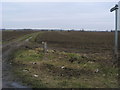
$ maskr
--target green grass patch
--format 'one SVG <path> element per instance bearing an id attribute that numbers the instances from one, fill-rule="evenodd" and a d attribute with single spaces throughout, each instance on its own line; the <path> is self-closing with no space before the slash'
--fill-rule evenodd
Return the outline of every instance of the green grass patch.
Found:
<path id="1" fill-rule="evenodd" d="M 27 50 L 29 51 L 25 50 L 20 50 L 22 51 L 18 51 L 15 55 L 15 59 L 17 60 L 30 61 L 35 61 L 42 60 L 42 59 L 44 55 L 43 53 L 39 53 L 39 55 L 36 51 L 32 50 Z"/>
<path id="2" fill-rule="evenodd" d="M 35 48 L 37 49 L 25 50 L 20 50 L 15 53 L 13 62 L 15 62 L 14 68 L 15 67 L 16 69 L 14 70 L 17 76 L 18 76 L 22 79 L 23 83 L 27 84 L 34 88 L 116 88 L 118 87 L 117 76 L 117 68 L 114 68 L 108 65 L 104 66 L 103 65 L 101 61 L 99 64 L 99 60 L 104 58 L 103 57 L 99 58 L 98 62 L 97 63 L 97 59 L 95 62 L 91 61 L 91 58 L 89 61 L 89 57 L 85 57 L 84 55 L 76 53 L 70 53 L 60 52 L 58 51 L 54 52 L 50 50 L 48 50 L 48 53 L 43 53 L 42 49 L 40 48 Z M 71 63 L 71 62 L 68 60 L 72 58 L 76 58 L 77 61 Z M 33 76 L 35 75 L 39 75 L 37 77 Z M 105 59 L 106 60 L 106 57 Z M 20 65 L 17 65 L 18 64 Z"/>

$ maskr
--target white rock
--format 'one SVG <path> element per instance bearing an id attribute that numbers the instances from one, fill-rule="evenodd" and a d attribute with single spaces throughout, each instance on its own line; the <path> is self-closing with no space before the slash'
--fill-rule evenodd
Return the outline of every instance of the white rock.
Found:
<path id="1" fill-rule="evenodd" d="M 24 69 L 23 72 L 27 72 L 29 70 Z"/>
<path id="2" fill-rule="evenodd" d="M 42 41 L 42 44 L 46 43 Z"/>
<path id="3" fill-rule="evenodd" d="M 34 77 L 38 77 L 39 76 L 35 74 Z"/>
<path id="4" fill-rule="evenodd" d="M 88 62 L 88 63 L 92 63 L 91 64 L 95 62 L 89 61 Z"/>
<path id="5" fill-rule="evenodd" d="M 66 67 L 64 66 L 60 67 L 63 69 Z"/>
<path id="6" fill-rule="evenodd" d="M 38 64 L 35 62 L 31 63 L 34 64 Z"/>
<path id="7" fill-rule="evenodd" d="M 99 72 L 99 69 L 96 69 L 95 71 L 96 73 Z"/>

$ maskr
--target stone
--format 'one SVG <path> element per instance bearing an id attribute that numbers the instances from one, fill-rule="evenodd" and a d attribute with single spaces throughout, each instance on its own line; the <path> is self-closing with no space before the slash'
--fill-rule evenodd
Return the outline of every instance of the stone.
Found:
<path id="1" fill-rule="evenodd" d="M 23 72 L 25 72 L 30 71 L 28 69 L 24 69 Z"/>
<path id="2" fill-rule="evenodd" d="M 99 72 L 99 69 L 97 69 L 96 68 L 95 73 Z"/>
<path id="3" fill-rule="evenodd" d="M 35 62 L 31 63 L 34 64 L 38 64 Z"/>
<path id="4" fill-rule="evenodd" d="M 88 63 L 92 63 L 91 64 L 95 62 L 89 61 L 88 62 Z"/>
<path id="5" fill-rule="evenodd" d="M 38 77 L 37 73 L 36 75 L 35 73 L 34 77 Z"/>
<path id="6" fill-rule="evenodd" d="M 64 66 L 60 67 L 63 69 L 66 67 Z"/>

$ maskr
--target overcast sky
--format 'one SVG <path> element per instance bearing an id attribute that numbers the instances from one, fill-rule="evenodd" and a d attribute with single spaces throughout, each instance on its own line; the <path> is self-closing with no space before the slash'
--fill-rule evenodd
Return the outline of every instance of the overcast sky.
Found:
<path id="1" fill-rule="evenodd" d="M 3 24 L 2 28 L 52 28 L 71 29 L 78 29 L 95 30 L 110 30 L 114 29 L 114 13 L 111 13 L 110 10 L 115 4 L 118 4 L 115 2 L 5 2 L 3 3 L 2 4 L 2 24 Z"/>

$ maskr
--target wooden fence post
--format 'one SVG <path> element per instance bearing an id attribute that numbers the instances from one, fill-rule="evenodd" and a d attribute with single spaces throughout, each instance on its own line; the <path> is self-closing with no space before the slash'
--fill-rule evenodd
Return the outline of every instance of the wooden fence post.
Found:
<path id="1" fill-rule="evenodd" d="M 47 42 L 42 42 L 43 46 L 43 52 L 46 53 L 47 51 Z"/>

